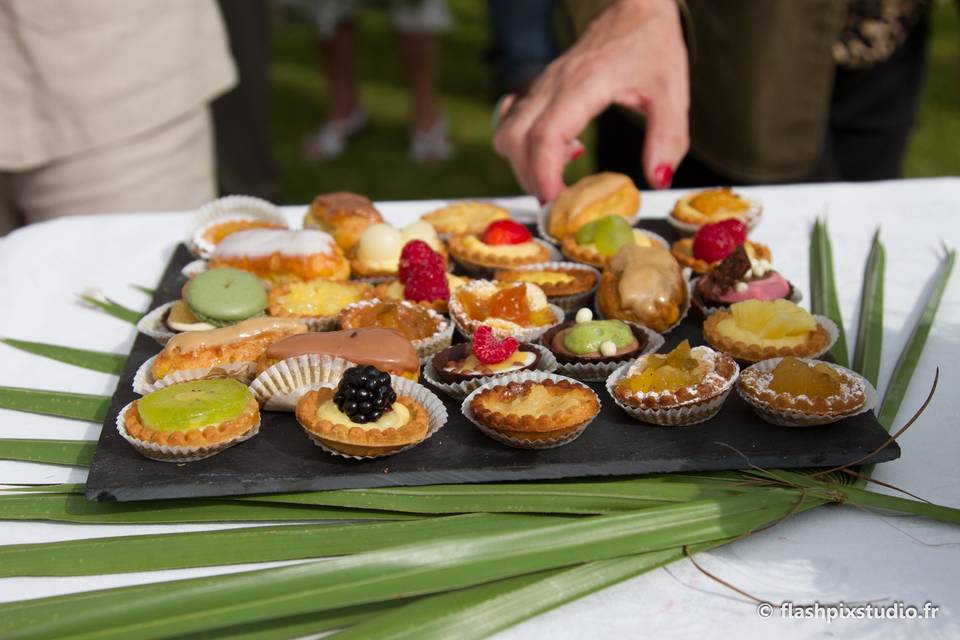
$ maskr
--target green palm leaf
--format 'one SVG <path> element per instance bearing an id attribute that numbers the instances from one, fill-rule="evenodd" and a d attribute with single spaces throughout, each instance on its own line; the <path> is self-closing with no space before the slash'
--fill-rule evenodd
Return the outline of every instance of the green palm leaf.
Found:
<path id="1" fill-rule="evenodd" d="M 108 299 L 102 300 L 91 295 L 84 294 L 80 294 L 79 297 L 89 304 L 105 312 L 110 315 L 135 325 L 143 315 L 143 313 L 133 310 Z"/>
<path id="2" fill-rule="evenodd" d="M 106 396 L 0 386 L 0 408 L 80 420 L 97 423 L 103 423 L 111 398 Z"/>
<path id="3" fill-rule="evenodd" d="M 860 308 L 857 333 L 852 368 L 862 375 L 876 387 L 878 382 L 882 351 L 885 251 L 880 239 L 880 230 L 876 229 L 865 267 L 860 300 Z"/>
<path id="4" fill-rule="evenodd" d="M 0 459 L 61 465 L 88 466 L 92 460 L 96 446 L 96 442 L 69 440 L 4 439 L 0 439 Z"/>
<path id="5" fill-rule="evenodd" d="M 848 352 L 843 321 L 836 289 L 832 255 L 832 248 L 826 222 L 819 219 L 815 222 L 810 245 L 809 258 L 811 304 L 812 313 L 826 316 L 835 322 L 839 330 L 839 337 L 831 352 L 836 362 L 843 366 L 848 366 Z"/>
<path id="6" fill-rule="evenodd" d="M 84 368 L 110 374 L 119 375 L 122 371 L 127 357 L 118 354 L 80 349 L 58 345 L 5 338 L 0 341 L 12 347 L 31 353 Z"/>

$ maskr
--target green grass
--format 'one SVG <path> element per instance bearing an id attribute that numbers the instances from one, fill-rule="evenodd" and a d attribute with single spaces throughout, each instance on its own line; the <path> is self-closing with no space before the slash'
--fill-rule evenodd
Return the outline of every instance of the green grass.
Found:
<path id="1" fill-rule="evenodd" d="M 341 189 L 352 190 L 377 199 L 411 199 L 480 196 L 516 195 L 520 191 L 507 164 L 491 148 L 490 116 L 492 105 L 491 74 L 483 56 L 488 45 L 485 3 L 478 0 L 449 0 L 457 25 L 445 38 L 440 82 L 442 107 L 450 120 L 452 137 L 458 151 L 455 159 L 441 166 L 426 168 L 407 161 L 407 91 L 387 20 L 383 14 L 370 10 L 362 16 L 361 97 L 371 116 L 371 126 L 351 143 L 344 156 L 326 163 L 308 163 L 301 158 L 300 141 L 323 119 L 326 91 L 313 34 L 305 19 L 279 14 L 274 24 L 271 108 L 272 136 L 281 173 L 284 198 L 289 203 L 307 203 L 315 194 Z M 960 41 L 957 8 L 950 3 L 937 5 L 927 81 L 916 130 L 912 139 L 904 172 L 910 177 L 951 174 L 960 176 L 960 148 L 952 142 L 960 139 Z M 591 170 L 589 152 L 568 169 L 567 179 L 575 179 Z"/>

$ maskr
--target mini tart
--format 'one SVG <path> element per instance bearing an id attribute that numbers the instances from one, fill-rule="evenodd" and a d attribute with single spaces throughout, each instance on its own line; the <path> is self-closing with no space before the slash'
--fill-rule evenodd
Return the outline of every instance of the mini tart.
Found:
<path id="1" fill-rule="evenodd" d="M 523 268 L 497 271 L 494 275 L 494 280 L 501 282 L 528 282 L 539 286 L 548 298 L 563 297 L 588 292 L 595 287 L 599 279 L 596 271 L 575 266 L 565 266 L 561 263 L 544 263 L 531 265 Z"/>
<path id="2" fill-rule="evenodd" d="M 403 406 L 408 413 L 407 419 L 399 425 L 382 428 L 378 425 L 389 424 L 393 417 L 389 411 L 375 422 L 361 424 L 352 422 L 336 408 L 333 402 L 335 388 L 325 387 L 318 390 L 310 390 L 297 401 L 295 413 L 297 420 L 309 435 L 331 450 L 347 455 L 365 457 L 387 455 L 425 439 L 429 430 L 429 416 L 426 408 L 410 396 L 397 394 L 397 403 Z M 340 421 L 333 421 L 324 417 L 325 410 L 340 417 Z"/>
<path id="3" fill-rule="evenodd" d="M 627 175 L 611 172 L 603 172 L 585 177 L 563 190 L 551 206 L 547 226 L 549 235 L 557 239 L 563 239 L 568 235 L 576 232 L 579 228 L 596 219 L 613 214 L 632 220 L 640 206 L 640 193 L 631 179 Z"/>
<path id="4" fill-rule="evenodd" d="M 574 233 L 563 238 L 561 251 L 565 257 L 576 262 L 582 263 L 599 268 L 604 268 L 608 266 L 613 256 L 606 256 L 599 252 L 593 243 L 581 245 L 576 242 Z M 662 246 L 659 237 L 643 230 L 633 228 L 634 244 L 641 246 Z"/>
<path id="5" fill-rule="evenodd" d="M 606 383 L 607 389 L 618 405 L 635 418 L 645 422 L 666 426 L 682 426 L 699 423 L 707 420 L 717 415 L 739 374 L 739 367 L 731 357 L 704 346 L 691 348 L 691 356 L 697 360 L 700 378 L 697 383 L 672 390 L 656 391 L 634 391 L 621 384 L 623 380 L 643 372 L 647 367 L 650 358 L 658 354 L 651 354 L 640 357 L 634 362 L 625 364 L 611 374 Z"/>
<path id="6" fill-rule="evenodd" d="M 195 316 L 185 300 L 181 299 L 174 302 L 167 310 L 163 319 L 165 326 L 169 328 L 171 332 L 175 333 L 216 329 L 215 325 L 202 321 Z"/>
<path id="7" fill-rule="evenodd" d="M 489 325 L 498 338 L 512 336 L 523 342 L 532 342 L 550 327 L 563 321 L 564 313 L 560 307 L 549 304 L 542 290 L 537 286 L 530 283 L 497 283 L 487 280 L 475 280 L 459 288 L 450 298 L 450 314 L 460 331 L 467 337 L 472 337 L 478 327 L 484 324 Z M 464 301 L 473 296 L 482 305 L 486 305 L 492 297 L 502 290 L 520 286 L 524 286 L 524 299 L 528 312 L 528 320 L 518 321 L 494 315 L 489 311 L 475 317 L 470 311 L 469 304 Z"/>
<path id="8" fill-rule="evenodd" d="M 594 418 L 600 411 L 600 403 L 596 393 L 586 386 L 573 380 L 556 377 L 552 378 L 515 380 L 480 389 L 467 399 L 474 419 L 483 426 L 506 438 L 520 443 L 531 442 L 547 443 L 564 440 L 575 433 Z"/>
<path id="9" fill-rule="evenodd" d="M 674 242 L 671 248 L 671 253 L 682 266 L 690 268 L 696 274 L 704 274 L 719 264 L 721 261 L 708 262 L 695 257 L 693 253 L 693 237 L 687 237 Z M 743 245 L 750 259 L 772 261 L 772 253 L 768 247 L 762 244 L 747 240 Z"/>
<path id="10" fill-rule="evenodd" d="M 521 343 L 515 353 L 502 363 L 486 364 L 479 362 L 472 354 L 472 345 L 468 343 L 461 343 L 447 348 L 434 355 L 431 361 L 435 372 L 440 381 L 447 383 L 458 383 L 482 377 L 491 377 L 521 371 L 537 369 L 542 359 L 542 353 L 531 343 Z"/>
<path id="11" fill-rule="evenodd" d="M 597 352 L 590 354 L 579 354 L 572 352 L 565 348 L 558 342 L 566 332 L 577 324 L 575 320 L 571 320 L 550 328 L 540 339 L 540 343 L 552 352 L 560 364 L 603 364 L 621 362 L 635 357 L 645 349 L 650 341 L 650 336 L 638 325 L 626 323 L 633 335 L 636 343 L 612 356 L 604 356 Z"/>
<path id="12" fill-rule="evenodd" d="M 643 325 L 659 333 L 665 333 L 673 329 L 684 317 L 689 307 L 689 294 L 687 282 L 679 265 L 667 251 L 657 247 L 644 247 L 628 246 L 622 248 L 610 265 L 609 269 L 603 272 L 597 294 L 598 311 L 606 318 L 618 319 Z"/>
<path id="13" fill-rule="evenodd" d="M 745 369 L 741 375 L 737 388 L 740 395 L 767 421 L 786 426 L 803 426 L 831 423 L 869 409 L 867 405 L 872 395 L 868 389 L 866 381 L 854 372 L 835 364 L 814 360 L 798 358 L 799 361 L 811 367 L 818 366 L 829 367 L 837 376 L 837 392 L 823 397 L 779 391 L 769 388 L 774 378 L 773 370 L 783 359 L 777 358 L 758 363 Z"/>
<path id="14" fill-rule="evenodd" d="M 670 214 L 670 218 L 685 225 L 696 227 L 732 218 L 741 219 L 750 227 L 760 213 L 759 205 L 735 193 L 729 188 L 718 188 L 692 192 L 685 195 L 678 200 Z"/>
<path id="15" fill-rule="evenodd" d="M 392 279 L 385 282 L 380 283 L 375 286 L 374 293 L 376 297 L 382 300 L 394 300 L 396 301 L 405 300 L 405 287 L 403 283 L 396 279 Z M 424 300 L 415 302 L 417 304 L 432 309 L 440 313 L 446 313 L 448 310 L 448 299 L 429 301 Z M 446 277 L 451 295 L 456 289 L 471 281 L 467 278 L 447 273 Z"/>
<path id="16" fill-rule="evenodd" d="M 335 192 L 316 196 L 303 219 L 303 227 L 308 228 L 316 228 L 330 233 L 343 251 L 348 251 L 356 244 L 365 228 L 374 223 L 383 222 L 382 216 L 368 197 L 349 192 Z"/>
<path id="17" fill-rule="evenodd" d="M 192 252 L 202 258 L 208 258 L 223 239 L 235 232 L 253 229 L 287 229 L 287 223 L 277 206 L 263 199 L 249 196 L 225 196 L 210 202 L 199 209 L 196 213 L 196 222 L 189 243 Z"/>
<path id="18" fill-rule="evenodd" d="M 288 283 L 272 289 L 268 294 L 269 305 L 268 310 L 269 315 L 277 317 L 292 317 L 304 319 L 315 330 L 324 330 L 332 328 L 340 311 L 351 304 L 373 297 L 373 286 L 362 282 L 342 282 L 315 280 L 307 282 Z"/>
<path id="19" fill-rule="evenodd" d="M 703 327 L 704 338 L 713 347 L 739 360 L 747 362 L 756 362 L 771 358 L 788 356 L 803 357 L 816 357 L 826 352 L 835 340 L 825 323 L 825 318 L 815 316 L 817 323 L 816 329 L 812 331 L 798 344 L 788 345 L 776 344 L 761 336 L 752 337 L 745 330 L 733 334 L 725 324 L 733 321 L 733 313 L 728 310 L 720 310 L 706 318 Z"/>
<path id="20" fill-rule="evenodd" d="M 488 203 L 467 201 L 453 203 L 422 215 L 421 219 L 432 225 L 438 234 L 449 236 L 468 234 L 481 234 L 489 224 L 497 220 L 509 219 L 509 212 L 501 207 Z"/>
<path id="21" fill-rule="evenodd" d="M 448 346 L 452 337 L 453 325 L 437 312 L 433 310 L 409 301 L 385 301 L 378 298 L 349 305 L 338 316 L 337 323 L 340 329 L 358 329 L 368 327 L 378 327 L 396 330 L 411 342 L 421 358 L 429 356 Z"/>
<path id="22" fill-rule="evenodd" d="M 247 433 L 256 426 L 260 419 L 259 406 L 255 398 L 251 395 L 243 412 L 234 419 L 201 428 L 177 431 L 160 431 L 152 429 L 142 422 L 138 408 L 138 401 L 135 400 L 123 414 L 123 426 L 129 436 L 138 442 L 171 447 L 207 447 L 220 444 L 241 436 Z"/>
<path id="23" fill-rule="evenodd" d="M 516 244 L 491 245 L 484 243 L 478 234 L 467 234 L 453 237 L 449 240 L 449 250 L 452 257 L 467 268 L 499 269 L 550 261 L 553 255 L 548 247 L 535 239 Z"/>

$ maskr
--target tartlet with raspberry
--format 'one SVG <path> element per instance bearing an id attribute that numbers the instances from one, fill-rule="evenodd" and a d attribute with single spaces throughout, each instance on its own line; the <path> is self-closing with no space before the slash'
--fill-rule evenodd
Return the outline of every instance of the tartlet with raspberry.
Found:
<path id="1" fill-rule="evenodd" d="M 671 247 L 671 253 L 682 266 L 690 268 L 695 274 L 705 274 L 715 267 L 738 247 L 742 245 L 750 259 L 771 262 L 772 254 L 769 248 L 762 244 L 753 242 L 747 239 L 747 228 L 741 220 L 731 219 L 720 222 L 704 225 L 693 237 L 678 239 Z"/>
<path id="2" fill-rule="evenodd" d="M 398 269 L 398 279 L 381 283 L 376 286 L 375 292 L 377 297 L 384 300 L 408 300 L 442 313 L 447 313 L 450 293 L 468 282 L 467 278 L 457 276 L 445 271 L 445 262 L 443 256 L 436 252 L 426 242 L 414 240 L 403 246 Z"/>
<path id="3" fill-rule="evenodd" d="M 534 344 L 522 343 L 511 337 L 498 339 L 489 326 L 482 325 L 476 332 L 470 342 L 454 345 L 434 355 L 431 361 L 436 377 L 441 381 L 447 383 L 457 383 L 479 378 L 486 378 L 525 370 L 536 369 L 543 356 L 541 352 Z"/>
<path id="4" fill-rule="evenodd" d="M 488 225 L 482 234 L 468 234 L 452 237 L 449 242 L 449 251 L 452 257 L 466 269 L 474 272 L 495 269 L 508 268 L 548 261 L 553 257 L 549 246 L 541 241 L 536 240 L 526 227 L 511 220 L 497 220 Z"/>

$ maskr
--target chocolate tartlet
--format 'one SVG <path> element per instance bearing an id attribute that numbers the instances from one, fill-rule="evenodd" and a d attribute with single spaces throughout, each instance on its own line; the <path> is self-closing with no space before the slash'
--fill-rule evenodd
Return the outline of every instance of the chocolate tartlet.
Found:
<path id="1" fill-rule="evenodd" d="M 443 382 L 452 383 L 462 382 L 479 377 L 483 377 L 536 369 L 541 361 L 542 355 L 535 346 L 529 343 L 520 343 L 516 353 L 533 355 L 533 359 L 517 368 L 502 368 L 502 363 L 497 363 L 490 365 L 478 362 L 475 367 L 470 367 L 465 370 L 461 367 L 457 370 L 451 370 L 451 363 L 463 363 L 472 353 L 472 343 L 461 343 L 447 348 L 433 356 L 432 363 L 437 375 Z M 498 366 L 502 370 L 497 370 Z"/>
<path id="2" fill-rule="evenodd" d="M 742 244 L 707 274 L 698 278 L 692 292 L 691 301 L 694 307 L 705 316 L 718 308 L 725 309 L 731 304 L 749 299 L 767 300 L 782 299 L 791 299 L 794 294 L 794 287 L 777 272 L 771 269 L 768 261 L 751 259 Z"/>
<path id="3" fill-rule="evenodd" d="M 630 323 L 624 323 L 630 330 L 634 337 L 634 342 L 622 348 L 618 348 L 614 354 L 609 356 L 602 355 L 599 351 L 585 354 L 575 353 L 565 346 L 564 339 L 568 332 L 578 324 L 574 319 L 551 328 L 541 337 L 541 344 L 550 350 L 560 364 L 604 364 L 626 360 L 642 352 L 649 342 L 649 336 L 639 327 Z"/>

